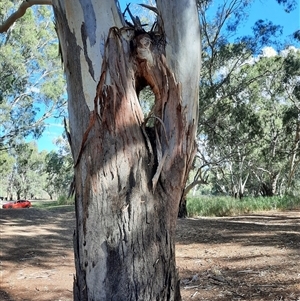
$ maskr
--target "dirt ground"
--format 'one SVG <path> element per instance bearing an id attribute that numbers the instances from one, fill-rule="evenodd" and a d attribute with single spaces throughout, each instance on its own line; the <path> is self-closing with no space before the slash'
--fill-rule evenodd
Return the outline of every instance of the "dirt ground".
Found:
<path id="1" fill-rule="evenodd" d="M 178 220 L 176 251 L 176 258 L 181 280 L 181 292 L 183 300 L 223 300 L 300 301 L 300 211 L 291 211 L 287 212 L 269 212 L 236 217 L 222 218 L 200 218 Z M 0 300 L 5 301 L 71 301 L 74 272 L 72 241 L 75 220 L 73 211 L 66 207 L 58 210 L 43 210 L 34 208 L 14 210 L 0 210 L 1 249 Z"/>

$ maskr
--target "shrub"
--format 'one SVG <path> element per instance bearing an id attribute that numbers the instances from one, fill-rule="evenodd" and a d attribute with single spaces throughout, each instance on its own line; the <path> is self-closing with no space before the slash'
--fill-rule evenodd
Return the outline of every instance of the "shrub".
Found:
<path id="1" fill-rule="evenodd" d="M 188 216 L 229 216 L 243 214 L 251 212 L 259 211 L 274 210 L 288 210 L 295 209 L 300 207 L 300 198 L 289 196 L 285 196 L 263 197 L 246 197 L 241 200 L 226 196 L 211 196 L 189 197 L 188 196 L 187 205 Z"/>
<path id="2" fill-rule="evenodd" d="M 58 205 L 70 205 L 74 204 L 74 199 L 73 197 L 69 198 L 66 195 L 62 195 L 58 197 L 57 201 Z"/>

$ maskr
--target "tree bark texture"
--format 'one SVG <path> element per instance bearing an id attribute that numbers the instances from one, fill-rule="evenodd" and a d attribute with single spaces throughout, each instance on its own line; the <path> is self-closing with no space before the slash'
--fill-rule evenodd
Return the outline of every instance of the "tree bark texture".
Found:
<path id="1" fill-rule="evenodd" d="M 136 27 L 127 27 L 114 1 L 56 1 L 54 5 L 57 28 L 61 46 L 68 87 L 71 146 L 75 164 L 76 230 L 74 236 L 76 275 L 74 282 L 74 300 L 113 301 L 138 300 L 181 300 L 175 261 L 175 248 L 174 237 L 179 203 L 195 152 L 195 137 L 197 122 L 198 85 L 200 68 L 200 40 L 199 25 L 195 1 L 166 1 L 163 6 L 158 2 L 158 26 L 156 31 L 146 32 Z M 139 91 L 148 84 L 155 95 L 155 104 L 149 116 L 143 116 L 138 98 Z M 162 12 L 166 10 L 178 12 L 188 18 L 180 17 L 185 23 L 165 27 L 172 16 Z M 177 45 L 187 42 L 188 27 L 194 35 L 193 45 Z"/>

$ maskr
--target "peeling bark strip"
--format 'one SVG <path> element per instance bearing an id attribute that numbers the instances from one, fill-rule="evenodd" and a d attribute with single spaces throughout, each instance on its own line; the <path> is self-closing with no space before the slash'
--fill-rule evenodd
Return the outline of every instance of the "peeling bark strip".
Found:
<path id="1" fill-rule="evenodd" d="M 165 41 L 173 39 L 171 31 L 163 25 L 162 18 L 172 20 L 165 15 L 167 11 L 174 11 L 174 5 L 181 6 L 179 12 L 193 19 L 197 14 L 196 4 L 191 0 L 184 1 L 184 5 L 178 0 L 167 1 L 154 12 L 166 11 L 159 14 L 159 32 L 145 32 L 141 26 L 134 28 L 126 26 L 121 14 L 116 15 L 115 1 L 77 0 L 70 2 L 56 0 L 54 7 L 67 77 L 69 102 L 70 132 L 75 159 L 76 213 L 77 224 L 74 239 L 76 274 L 74 281 L 74 300 L 101 301 L 111 300 L 118 301 L 173 301 L 181 300 L 178 276 L 175 265 L 175 249 L 174 236 L 179 202 L 194 154 L 194 139 L 198 113 L 189 111 L 195 109 L 198 98 L 197 84 L 192 91 L 181 78 L 182 73 L 192 77 L 189 81 L 198 82 L 200 70 L 186 72 L 182 59 L 178 65 L 172 61 L 177 59 L 176 53 L 190 58 L 188 49 L 200 50 L 200 46 L 169 48 Z M 144 119 L 138 99 L 139 91 L 149 84 L 155 96 L 155 104 L 149 116 Z M 184 34 L 192 26 L 187 19 L 187 24 L 174 25 L 179 32 L 184 27 Z M 84 21 L 89 14 L 96 16 L 96 20 Z"/>

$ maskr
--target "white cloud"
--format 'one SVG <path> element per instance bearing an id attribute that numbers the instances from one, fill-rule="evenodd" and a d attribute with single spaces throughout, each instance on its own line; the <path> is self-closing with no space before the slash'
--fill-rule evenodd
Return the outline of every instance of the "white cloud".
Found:
<path id="1" fill-rule="evenodd" d="M 279 54 L 277 52 L 274 48 L 267 46 L 268 47 L 264 47 L 262 50 L 262 55 L 260 56 L 265 57 L 273 57 Z"/>
<path id="2" fill-rule="evenodd" d="M 286 57 L 290 52 L 294 52 L 295 53 L 300 50 L 293 46 L 289 46 L 289 47 L 281 51 L 280 54 L 281 56 Z"/>

